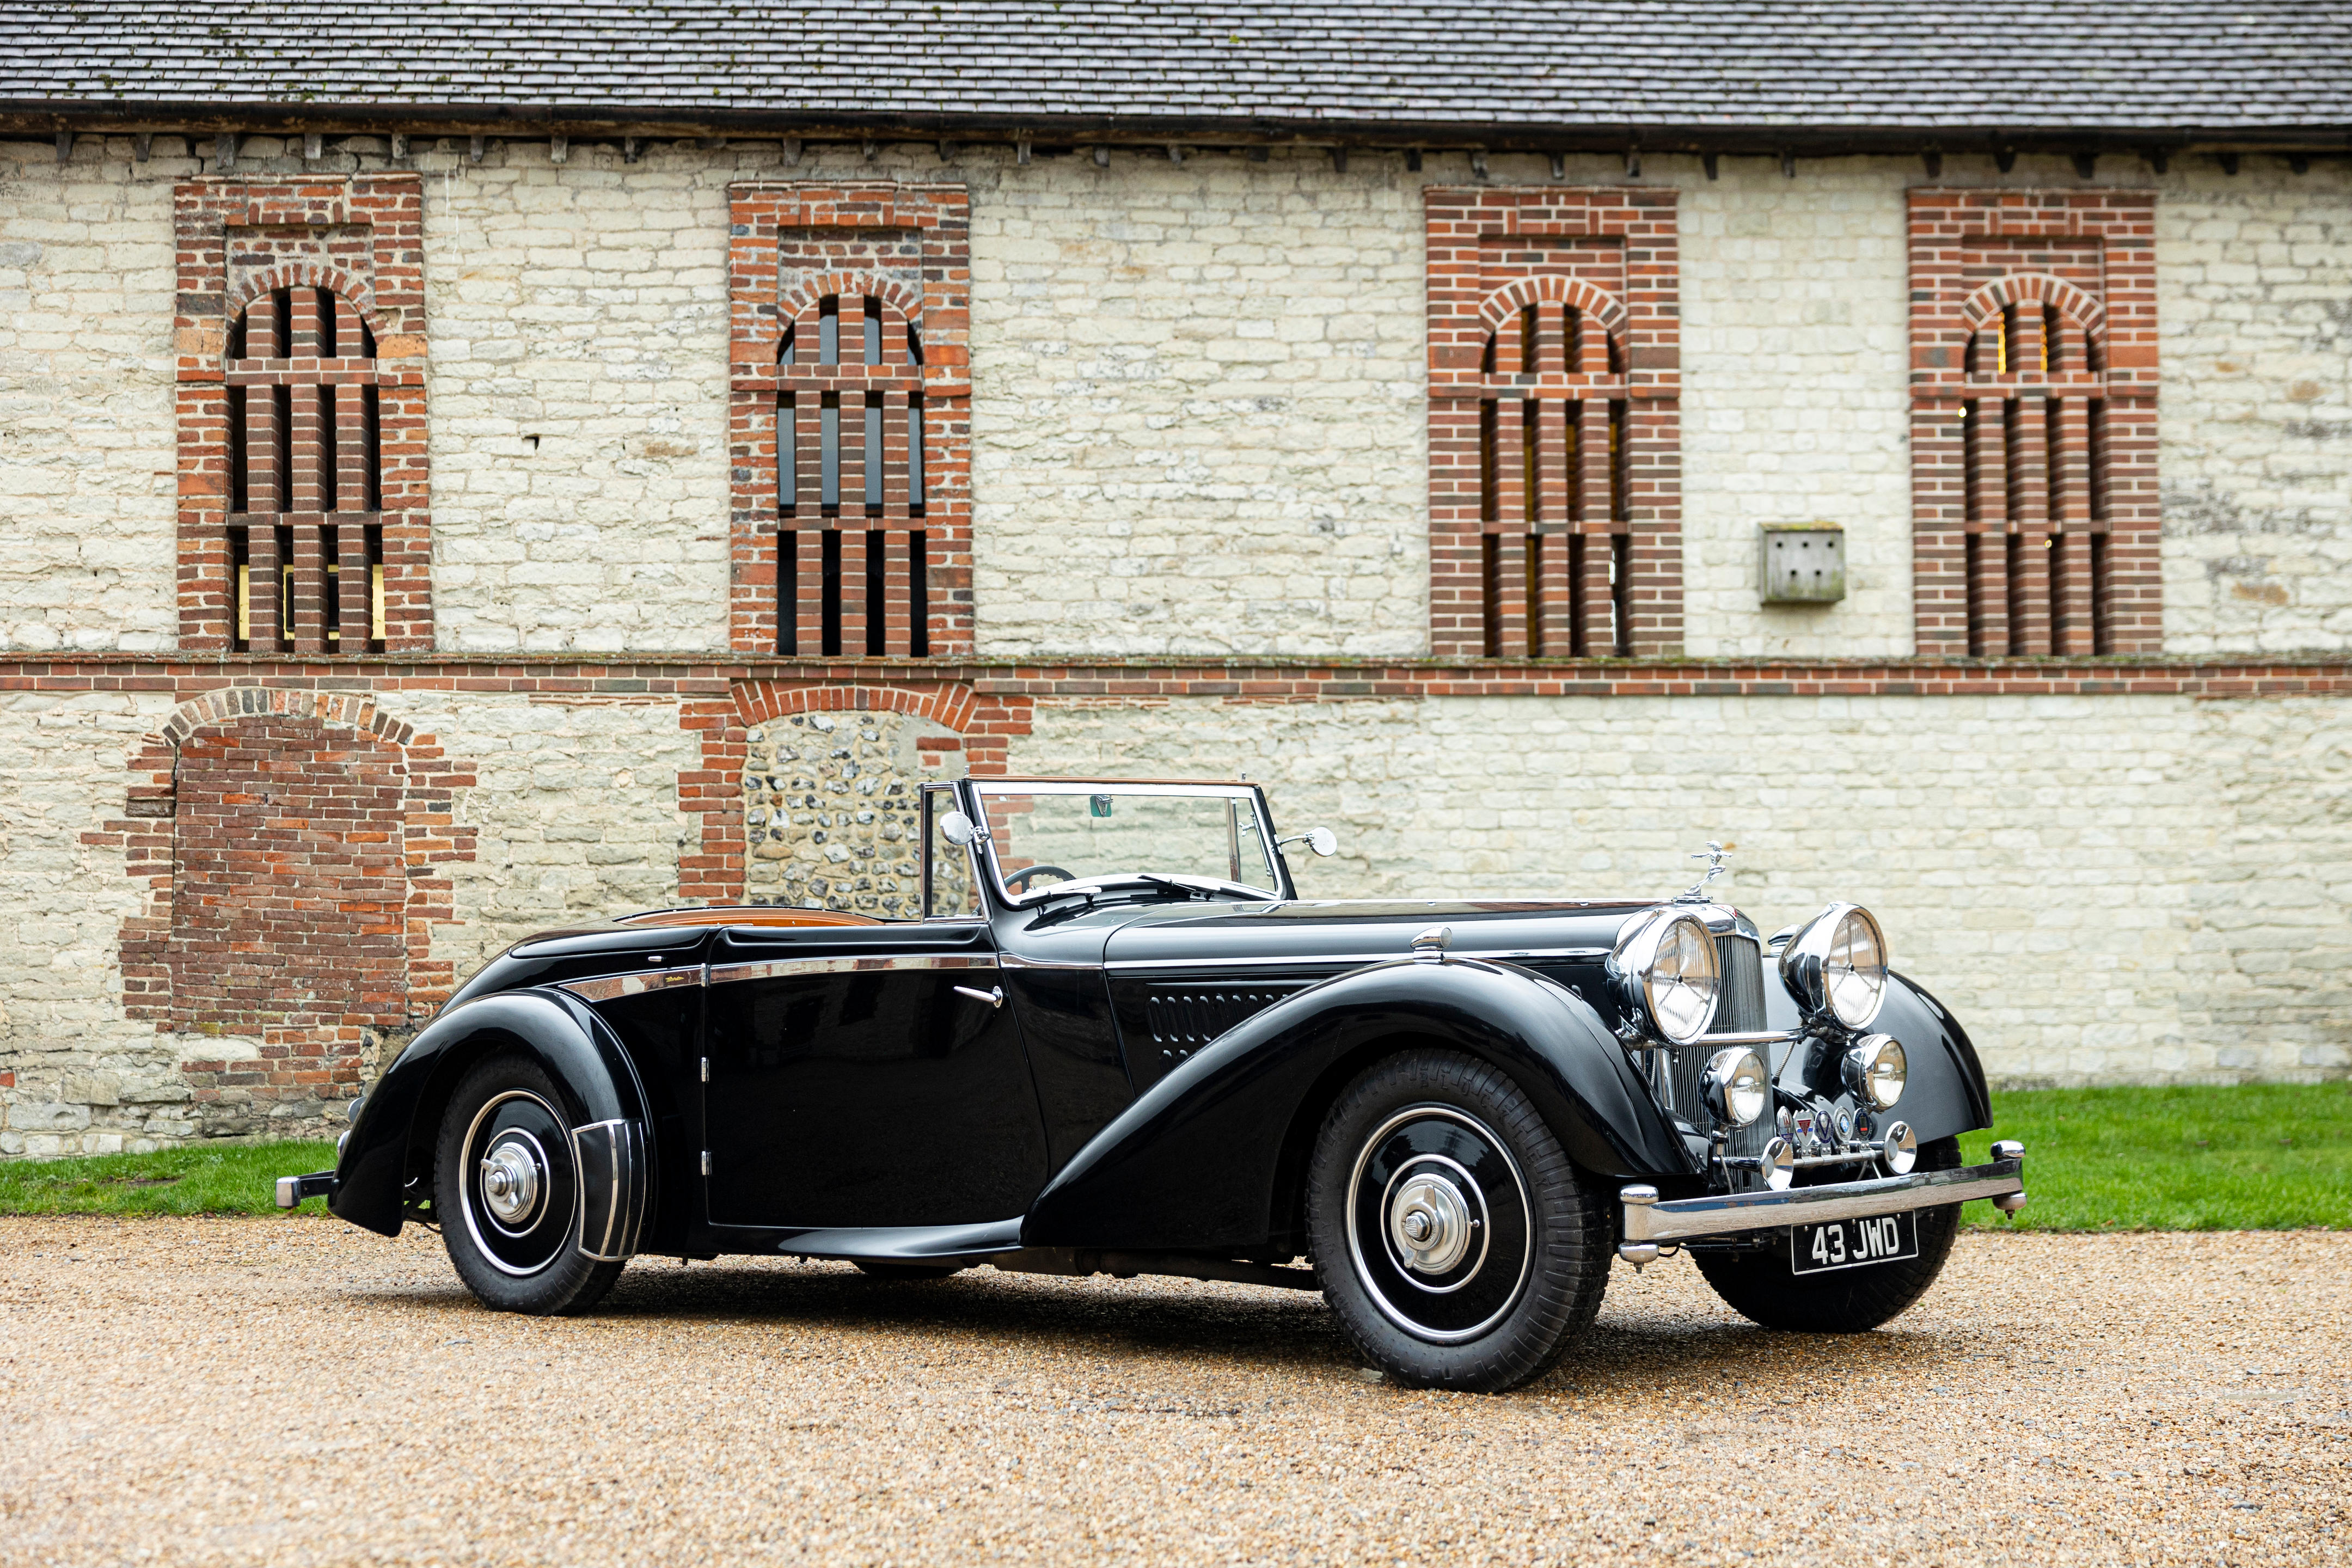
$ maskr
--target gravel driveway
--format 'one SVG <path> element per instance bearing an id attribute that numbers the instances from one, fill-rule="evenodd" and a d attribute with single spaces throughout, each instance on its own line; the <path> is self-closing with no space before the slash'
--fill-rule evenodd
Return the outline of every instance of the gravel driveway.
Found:
<path id="1" fill-rule="evenodd" d="M 2352 1235 L 1966 1237 L 1937 1291 L 1889 1330 L 1846 1341 L 1759 1331 L 1719 1307 L 1685 1258 L 1617 1276 L 1582 1354 L 1529 1390 L 1499 1398 L 1400 1391 L 1367 1377 L 1312 1296 L 1181 1281 L 1080 1282 L 972 1271 L 945 1284 L 881 1285 L 834 1265 L 638 1261 L 597 1317 L 548 1321 L 486 1313 L 460 1290 L 430 1233 L 388 1242 L 329 1221 L 0 1220 L 0 1563 L 478 1563 L 1546 1561 L 2324 1563 L 2352 1559 Z"/>

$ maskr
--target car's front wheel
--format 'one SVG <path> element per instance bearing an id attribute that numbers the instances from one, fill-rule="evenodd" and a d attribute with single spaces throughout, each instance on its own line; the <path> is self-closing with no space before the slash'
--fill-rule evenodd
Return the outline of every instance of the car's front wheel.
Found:
<path id="1" fill-rule="evenodd" d="M 1917 1256 L 1814 1273 L 1798 1274 L 1785 1240 L 1769 1248 L 1735 1251 L 1696 1251 L 1693 1255 L 1704 1278 L 1728 1306 L 1762 1327 L 1801 1332 L 1853 1333 L 1874 1330 L 1908 1309 L 1933 1285 L 1952 1248 L 1959 1225 L 1960 1205 L 1916 1210 Z M 1923 1171 L 1958 1169 L 1961 1158 L 1956 1137 L 1921 1144 L 1915 1168 Z"/>
<path id="2" fill-rule="evenodd" d="M 604 1297 L 625 1265 L 590 1259 L 575 1247 L 582 1191 L 563 1090 L 538 1062 L 525 1056 L 500 1053 L 479 1063 L 467 1074 L 446 1107 L 436 1148 L 435 1201 L 446 1249 L 461 1279 L 483 1304 L 498 1310 L 541 1315 L 584 1311 Z"/>
<path id="3" fill-rule="evenodd" d="M 1501 1069 L 1459 1052 L 1422 1048 L 1384 1059 L 1366 1070 L 1341 1093 L 1322 1124 L 1312 1156 L 1307 1195 L 1308 1237 L 1327 1300 L 1360 1352 L 1399 1384 L 1479 1392 L 1505 1391 L 1538 1376 L 1580 1335 L 1597 1312 L 1613 1254 L 1606 1201 L 1577 1170 L 1530 1101 Z"/>

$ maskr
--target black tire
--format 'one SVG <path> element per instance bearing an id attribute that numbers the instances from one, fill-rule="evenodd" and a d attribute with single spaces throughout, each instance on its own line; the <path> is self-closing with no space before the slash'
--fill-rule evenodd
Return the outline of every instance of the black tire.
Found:
<path id="1" fill-rule="evenodd" d="M 1345 1089 L 1324 1120 L 1311 1157 L 1307 1204 L 1310 1249 L 1326 1298 L 1356 1349 L 1401 1385 L 1495 1394 L 1541 1375 L 1583 1333 L 1597 1312 L 1614 1253 L 1606 1201 L 1570 1161 L 1538 1111 L 1506 1072 L 1462 1053 L 1431 1048 L 1410 1051 L 1375 1063 Z"/>
<path id="2" fill-rule="evenodd" d="M 855 1267 L 860 1271 L 877 1279 L 898 1282 L 933 1281 L 949 1278 L 961 1270 L 959 1265 L 930 1265 L 885 1261 L 855 1260 Z"/>
<path id="3" fill-rule="evenodd" d="M 559 1084 L 534 1059 L 505 1053 L 478 1063 L 462 1079 L 445 1113 L 436 1147 L 434 1198 L 446 1249 L 460 1279 L 485 1307 L 541 1316 L 584 1312 L 607 1294 L 626 1265 L 587 1258 L 575 1247 L 580 1183 L 569 1131 L 579 1112 Z M 501 1169 L 486 1173 L 486 1159 Z"/>
<path id="4" fill-rule="evenodd" d="M 1738 1313 L 1764 1327 L 1799 1332 L 1858 1333 L 1876 1329 L 1911 1307 L 1933 1284 L 1948 1258 L 1959 1228 L 1960 1205 L 1916 1210 L 1918 1256 L 1821 1274 L 1799 1275 L 1794 1271 L 1784 1238 L 1772 1247 L 1757 1251 L 1693 1253 L 1699 1269 L 1717 1295 Z M 1961 1158 L 1957 1137 L 1922 1144 L 1915 1170 L 1958 1169 Z"/>

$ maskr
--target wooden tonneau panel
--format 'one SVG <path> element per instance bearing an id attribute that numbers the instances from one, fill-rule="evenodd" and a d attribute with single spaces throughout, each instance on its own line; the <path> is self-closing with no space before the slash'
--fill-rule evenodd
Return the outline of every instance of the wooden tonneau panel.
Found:
<path id="1" fill-rule="evenodd" d="M 725 926 L 790 928 L 873 926 L 888 923 L 876 917 L 850 912 L 772 906 L 690 907 L 650 911 L 621 918 L 616 923 L 631 926 L 684 927 Z"/>

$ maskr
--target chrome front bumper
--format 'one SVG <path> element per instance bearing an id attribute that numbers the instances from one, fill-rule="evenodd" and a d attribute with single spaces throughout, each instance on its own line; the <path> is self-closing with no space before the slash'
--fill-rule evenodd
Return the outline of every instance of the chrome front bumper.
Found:
<path id="1" fill-rule="evenodd" d="M 1661 1201 L 1654 1186 L 1637 1184 L 1622 1187 L 1622 1256 L 1638 1265 L 1656 1259 L 1661 1244 L 1779 1229 L 1796 1225 L 1869 1217 L 1985 1198 L 1992 1199 L 2006 1211 L 2014 1212 L 2024 1201 L 2021 1145 L 1996 1144 L 1996 1158 L 1984 1165 L 1833 1184 Z"/>

